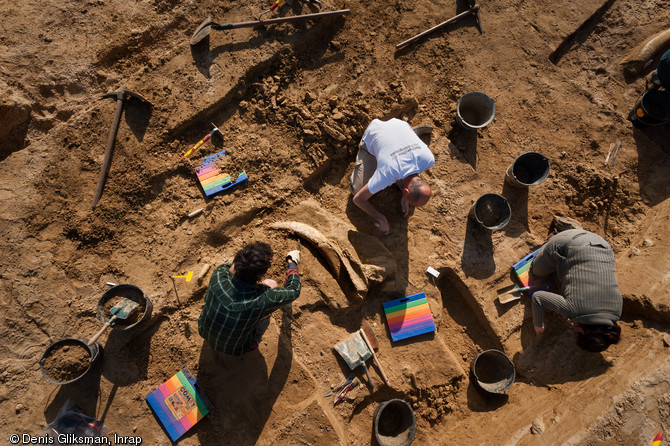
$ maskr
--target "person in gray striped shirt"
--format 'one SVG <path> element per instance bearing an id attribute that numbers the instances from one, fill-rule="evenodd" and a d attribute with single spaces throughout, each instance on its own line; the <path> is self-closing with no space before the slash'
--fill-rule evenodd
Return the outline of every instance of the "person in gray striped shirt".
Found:
<path id="1" fill-rule="evenodd" d="M 298 298 L 301 288 L 301 282 L 297 267 L 300 260 L 299 250 L 289 252 L 286 257 L 287 264 L 286 279 L 283 289 L 274 280 L 268 279 L 259 282 L 271 265 L 273 253 L 269 245 L 262 242 L 255 242 L 245 246 L 237 252 L 232 263 L 223 264 L 216 268 L 212 276 L 205 296 L 203 309 L 198 321 L 199 334 L 205 339 L 212 348 L 222 353 L 240 355 L 257 349 L 264 333 L 269 325 L 269 318 L 274 311 Z"/>
<path id="2" fill-rule="evenodd" d="M 531 271 L 534 276 L 541 278 L 550 276 L 555 273 L 562 287 L 562 295 L 546 291 L 535 291 L 532 296 L 532 311 L 535 330 L 538 334 L 544 331 L 543 315 L 545 310 L 552 310 L 567 317 L 577 335 L 577 345 L 587 351 L 600 352 L 619 342 L 621 330 L 617 323 L 621 315 L 623 301 L 615 274 L 615 261 L 612 249 L 608 242 L 598 235 L 582 229 L 570 229 L 554 235 L 540 250 L 532 263 Z"/>

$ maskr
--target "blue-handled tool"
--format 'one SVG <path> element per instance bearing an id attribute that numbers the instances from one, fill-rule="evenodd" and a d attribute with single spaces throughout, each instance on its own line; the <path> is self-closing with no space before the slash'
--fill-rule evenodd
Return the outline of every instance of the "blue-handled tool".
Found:
<path id="1" fill-rule="evenodd" d="M 334 392 L 338 392 L 342 390 L 342 389 L 353 381 L 354 377 L 354 373 L 352 371 L 345 380 L 344 382 L 343 382 L 335 388 L 326 392 L 323 397 L 328 397 L 332 395 Z"/>
<path id="2" fill-rule="evenodd" d="M 503 304 L 517 300 L 521 298 L 521 293 L 525 291 L 533 291 L 537 290 L 541 288 L 546 288 L 548 285 L 543 283 L 538 285 L 521 287 L 515 286 L 512 290 L 502 293 L 498 294 L 498 299 L 501 304 Z"/>

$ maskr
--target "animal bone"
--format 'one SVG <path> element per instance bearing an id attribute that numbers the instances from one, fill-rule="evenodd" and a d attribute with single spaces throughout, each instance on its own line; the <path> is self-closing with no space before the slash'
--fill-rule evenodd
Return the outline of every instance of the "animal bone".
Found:
<path id="1" fill-rule="evenodd" d="M 649 38 L 629 52 L 619 63 L 623 66 L 624 71 L 631 76 L 640 76 L 649 66 L 660 51 L 670 46 L 670 29 L 658 33 Z"/>
<path id="2" fill-rule="evenodd" d="M 367 279 L 363 273 L 363 269 L 359 262 L 353 259 L 351 255 L 336 244 L 330 241 L 324 234 L 312 227 L 306 224 L 294 221 L 274 222 L 270 227 L 276 229 L 280 229 L 289 231 L 299 235 L 311 243 L 323 254 L 331 268 L 335 277 L 339 279 L 342 273 L 343 268 L 354 287 L 359 298 L 364 298 L 368 290 L 368 283 Z"/>

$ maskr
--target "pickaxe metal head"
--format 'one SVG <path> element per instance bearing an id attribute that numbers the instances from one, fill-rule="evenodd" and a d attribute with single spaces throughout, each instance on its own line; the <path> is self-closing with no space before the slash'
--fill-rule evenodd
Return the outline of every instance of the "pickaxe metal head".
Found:
<path id="1" fill-rule="evenodd" d="M 214 133 L 217 132 L 223 137 L 224 136 L 223 134 L 214 123 L 211 123 L 214 128 L 210 134 L 210 136 L 213 136 Z"/>
<path id="2" fill-rule="evenodd" d="M 101 99 L 110 98 L 114 99 L 118 101 L 124 101 L 128 99 L 133 98 L 139 100 L 143 102 L 149 102 L 143 97 L 139 94 L 128 90 L 125 86 L 121 86 L 119 89 L 114 92 L 109 93 L 104 95 Z"/>
<path id="3" fill-rule="evenodd" d="M 477 5 L 476 0 L 468 0 L 468 3 L 470 7 L 471 13 L 472 11 L 475 15 L 476 25 L 481 35 L 483 32 L 481 24 L 481 20 L 479 12 L 479 5 Z"/>

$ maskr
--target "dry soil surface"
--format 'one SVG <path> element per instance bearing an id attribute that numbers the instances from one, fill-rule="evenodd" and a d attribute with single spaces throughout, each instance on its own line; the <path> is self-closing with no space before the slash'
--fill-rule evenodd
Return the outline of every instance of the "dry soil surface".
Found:
<path id="1" fill-rule="evenodd" d="M 270 2 L 143 0 L 34 1 L 0 2 L 0 243 L 5 258 L 0 269 L 0 443 L 14 433 L 39 434 L 68 398 L 105 423 L 111 434 L 140 436 L 145 444 L 170 444 L 145 401 L 146 396 L 185 365 L 190 367 L 215 407 L 180 444 L 328 444 L 357 445 L 374 443 L 373 412 L 380 403 L 395 397 L 411 402 L 417 418 L 416 444 L 550 444 L 601 445 L 645 444 L 669 427 L 670 221 L 670 127 L 634 129 L 626 117 L 643 90 L 651 65 L 638 77 L 624 76 L 619 60 L 670 22 L 670 3 L 659 0 L 482 1 L 480 34 L 473 14 L 403 49 L 394 45 L 467 9 L 466 1 L 322 0 L 320 6 L 293 1 L 268 16 L 284 16 L 349 8 L 349 15 L 293 24 L 214 31 L 193 48 L 188 39 L 206 16 L 221 24 L 252 21 Z M 548 315 L 546 333 L 535 336 L 527 299 L 500 306 L 496 292 L 511 285 L 510 266 L 544 242 L 554 215 L 573 217 L 611 242 L 617 256 L 618 278 L 625 299 L 622 342 L 599 355 L 580 352 L 564 318 Z M 297 323 L 277 312 L 258 351 L 239 358 L 216 356 L 198 334 L 197 322 L 210 273 L 249 241 L 266 240 L 277 253 L 268 277 L 283 280 L 282 256 L 297 245 L 301 239 L 303 291 L 291 310 Z M 392 233 L 382 237 L 370 219 L 351 202 L 349 180 L 360 137 L 371 119 L 394 117 L 435 128 L 425 139 L 436 156 L 435 166 L 424 174 L 435 192 L 429 204 L 403 217 L 394 187 L 375 196 L 372 202 L 388 216 Z M 135 284 L 150 298 L 154 311 L 136 328 L 108 330 L 100 339 L 103 357 L 83 380 L 63 386 L 50 385 L 41 375 L 39 360 L 48 345 L 62 338 L 89 338 L 102 327 L 96 307 L 109 282 Z M 376 366 L 370 366 L 375 391 L 360 386 L 338 405 L 323 394 L 349 373 L 332 348 L 364 322 L 369 321 L 380 344 L 378 355 L 391 384 L 383 385 Z M 384 301 L 425 291 L 438 331 L 392 344 L 382 309 Z M 474 355 L 489 348 L 501 349 L 515 362 L 516 382 L 503 396 L 486 396 L 473 387 L 468 372 Z M 207 200 L 195 180 L 196 159 L 226 149 L 231 176 L 246 170 L 249 180 Z M 91 208 L 115 108 L 113 99 L 99 99 L 123 85 L 150 103 L 129 102 L 122 116 L 109 174 L 98 207 Z M 521 153 L 539 151 L 550 159 L 551 173 L 541 185 L 518 189 L 504 183 L 506 169 Z M 488 232 L 466 217 L 473 203 L 484 193 L 500 193 L 511 203 L 512 219 L 503 230 Z M 468 91 L 483 92 L 495 100 L 495 121 L 479 131 L 464 130 L 455 121 L 457 102 Z M 222 130 L 200 148 L 192 163 L 179 158 L 213 128 Z M 611 143 L 622 142 L 613 165 L 603 163 Z M 293 229 L 300 223 L 320 231 L 310 238 Z M 425 272 L 430 265 L 441 273 L 437 280 Z M 193 271 L 192 281 L 170 278 Z M 205 212 L 191 219 L 188 214 L 205 206 Z"/>

